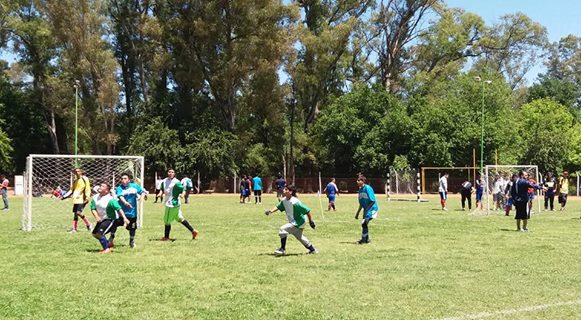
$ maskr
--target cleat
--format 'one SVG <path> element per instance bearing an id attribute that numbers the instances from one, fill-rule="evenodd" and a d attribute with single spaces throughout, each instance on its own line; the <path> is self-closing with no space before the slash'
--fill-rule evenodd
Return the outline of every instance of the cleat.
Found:
<path id="1" fill-rule="evenodd" d="M 159 239 L 161 240 L 159 241 L 169 241 L 170 239 L 171 238 L 163 237 Z"/>
<path id="2" fill-rule="evenodd" d="M 277 256 L 283 256 L 287 253 L 286 252 L 284 249 L 280 248 L 280 249 L 275 250 L 274 254 Z"/>
<path id="3" fill-rule="evenodd" d="M 194 231 L 192 233 L 192 240 L 195 240 L 197 237 L 199 232 L 197 231 L 199 230 L 194 229 Z"/>
<path id="4" fill-rule="evenodd" d="M 77 233 L 77 230 L 73 228 L 72 228 L 67 232 L 71 234 Z"/>
<path id="5" fill-rule="evenodd" d="M 314 250 L 310 250 L 307 254 L 317 254 L 320 252 L 315 248 Z"/>
<path id="6" fill-rule="evenodd" d="M 368 244 L 372 241 L 369 240 L 366 240 L 362 239 L 356 242 L 359 244 Z"/>
<path id="7" fill-rule="evenodd" d="M 523 227 L 522 232 L 528 232 L 528 228 L 524 228 Z"/>
<path id="8" fill-rule="evenodd" d="M 98 252 L 101 254 L 108 254 L 112 252 L 112 249 L 110 248 L 105 249 Z"/>
<path id="9" fill-rule="evenodd" d="M 135 242 L 130 242 L 129 246 L 131 247 L 129 248 L 135 248 L 136 247 Z"/>
<path id="10" fill-rule="evenodd" d="M 448 211 L 449 210 L 445 207 L 441 209 L 444 211 Z"/>

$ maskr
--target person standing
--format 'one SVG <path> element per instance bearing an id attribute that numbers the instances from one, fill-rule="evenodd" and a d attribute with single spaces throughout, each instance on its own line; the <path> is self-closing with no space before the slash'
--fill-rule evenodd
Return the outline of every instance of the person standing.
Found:
<path id="1" fill-rule="evenodd" d="M 544 195 L 544 209 L 545 211 L 549 210 L 554 211 L 554 206 L 555 188 L 557 184 L 552 172 L 547 172 L 543 185 L 547 188 L 547 190 Z"/>
<path id="2" fill-rule="evenodd" d="M 508 182 L 504 191 L 505 193 L 505 198 L 507 199 L 505 207 L 505 216 L 509 216 L 511 210 L 513 205 L 513 199 L 511 195 L 511 190 L 512 186 L 518 178 L 518 174 L 513 174 L 509 182 Z"/>
<path id="3" fill-rule="evenodd" d="M 439 186 L 438 190 L 440 197 L 442 210 L 447 211 L 446 203 L 448 191 L 448 184 L 447 180 L 449 175 L 447 173 L 443 173 L 445 174 L 439 179 Z"/>
<path id="4" fill-rule="evenodd" d="M 359 215 L 362 209 L 363 211 L 363 219 L 361 223 L 362 227 L 362 236 L 358 243 L 361 244 L 366 244 L 371 242 L 369 235 L 369 229 L 368 227 L 370 222 L 377 217 L 378 212 L 379 208 L 375 196 L 374 191 L 372 187 L 366 184 L 366 178 L 362 175 L 358 175 L 357 182 L 359 189 L 358 195 L 359 207 L 355 216 L 355 219 L 359 219 Z"/>
<path id="5" fill-rule="evenodd" d="M 8 211 L 9 209 L 9 204 L 7 194 L 7 190 L 9 185 L 9 181 L 6 177 L 5 175 L 0 175 L 0 188 L 4 205 L 3 211 Z"/>
<path id="6" fill-rule="evenodd" d="M 286 187 L 286 181 L 279 172 L 279 174 L 276 180 L 275 179 L 275 184 L 277 192 L 277 198 L 280 199 L 282 198 L 283 194 L 284 187 Z"/>
<path id="7" fill-rule="evenodd" d="M 515 218 L 517 226 L 517 231 L 521 231 L 524 232 L 528 231 L 527 225 L 530 218 L 529 204 L 529 195 L 528 188 L 537 189 L 544 189 L 540 185 L 534 184 L 529 181 L 529 176 L 527 171 L 521 170 L 519 173 L 519 177 L 513 184 L 511 188 L 511 196 L 516 209 L 516 213 Z M 522 222 L 522 230 L 521 227 L 521 220 Z"/>
<path id="8" fill-rule="evenodd" d="M 145 192 L 139 184 L 131 181 L 131 177 L 126 173 L 121 174 L 121 184 L 115 188 L 115 193 L 129 223 L 126 224 L 126 228 L 129 232 L 130 239 L 129 244 L 130 248 L 135 248 L 135 238 L 137 227 L 138 203 L 145 194 Z M 114 245 L 115 231 L 114 229 L 111 233 L 109 241 L 111 247 Z M 124 225 L 122 220 L 118 222 L 118 226 Z"/>
<path id="9" fill-rule="evenodd" d="M 309 250 L 307 254 L 315 254 L 319 252 L 308 239 L 303 234 L 304 227 L 306 223 L 305 216 L 308 218 L 309 224 L 312 229 L 315 229 L 316 225 L 312 218 L 311 211 L 308 207 L 301 203 L 296 194 L 296 187 L 291 185 L 283 189 L 284 197 L 275 208 L 264 211 L 267 216 L 277 211 L 285 212 L 287 217 L 288 223 L 280 227 L 279 234 L 281 245 L 279 249 L 275 250 L 275 255 L 281 256 L 286 254 L 286 241 L 289 233 L 291 234 L 305 246 Z"/>
<path id="10" fill-rule="evenodd" d="M 181 209 L 181 202 L 180 198 L 183 194 L 184 188 L 180 181 L 175 176 L 175 171 L 172 169 L 168 169 L 168 177 L 161 182 L 160 196 L 163 191 L 165 198 L 165 202 L 164 225 L 165 225 L 164 236 L 159 240 L 166 241 L 170 240 L 171 225 L 173 221 L 178 221 L 192 233 L 192 239 L 197 239 L 198 231 L 192 227 L 190 223 L 184 218 Z"/>
<path id="11" fill-rule="evenodd" d="M 476 197 L 475 195 L 476 201 L 476 209 L 480 208 L 480 210 L 483 210 L 482 199 L 484 191 L 484 182 L 481 176 L 482 175 L 478 175 L 476 181 Z"/>
<path id="12" fill-rule="evenodd" d="M 187 176 L 184 176 L 184 178 L 182 178 L 181 183 L 184 186 L 185 190 L 184 196 L 184 200 L 186 204 L 189 203 L 189 196 L 193 188 L 193 183 L 191 179 Z"/>
<path id="13" fill-rule="evenodd" d="M 76 233 L 78 225 L 78 218 L 80 217 L 86 225 L 87 230 L 92 231 L 92 225 L 83 213 L 83 210 L 86 204 L 90 201 L 91 195 L 91 189 L 89 179 L 83 175 L 84 173 L 81 168 L 74 168 L 73 172 L 75 176 L 75 181 L 74 179 L 71 189 L 60 199 L 63 200 L 72 197 L 73 199 L 73 222 L 72 227 L 69 232 L 72 233 Z"/>
<path id="14" fill-rule="evenodd" d="M 255 200 L 255 204 L 261 204 L 262 184 L 262 180 L 259 175 L 257 175 L 252 179 L 252 183 Z"/>
<path id="15" fill-rule="evenodd" d="M 567 201 L 567 200 L 569 189 L 569 187 L 568 178 L 569 174 L 567 170 L 563 171 L 562 175 L 559 179 L 558 184 L 557 191 L 559 195 L 558 197 L 558 201 L 560 204 L 560 211 L 564 211 Z"/>
<path id="16" fill-rule="evenodd" d="M 473 191 L 473 189 L 472 185 L 470 181 L 467 180 L 462 183 L 461 188 L 461 199 L 462 209 L 464 212 L 465 208 L 465 203 L 467 199 L 468 205 L 468 209 L 471 210 L 472 204 L 471 195 Z"/>
<path id="17" fill-rule="evenodd" d="M 162 204 L 163 202 L 163 193 L 159 192 L 161 191 L 161 185 L 163 181 L 163 179 L 160 179 L 156 180 L 156 186 L 155 193 L 156 195 L 154 203 L 158 203 L 158 198 Z"/>
<path id="18" fill-rule="evenodd" d="M 494 210 L 502 210 L 503 207 L 505 202 L 504 197 L 504 191 L 506 186 L 505 181 L 502 175 L 497 174 L 493 185 L 493 193 L 494 201 L 495 207 L 494 205 Z"/>
<path id="19" fill-rule="evenodd" d="M 332 208 L 334 212 L 335 211 L 336 211 L 335 203 L 336 197 L 338 194 L 338 190 L 337 186 L 335 182 L 335 178 L 333 177 L 329 183 L 326 186 L 323 191 L 324 192 L 326 193 L 328 200 L 328 211 L 332 210 L 330 209 Z"/>
<path id="20" fill-rule="evenodd" d="M 91 211 L 96 221 L 96 225 L 91 234 L 100 242 L 103 249 L 99 252 L 105 254 L 112 252 L 111 246 L 112 247 L 106 237 L 107 234 L 112 232 L 114 233 L 118 225 L 117 220 L 122 219 L 122 225 L 127 225 L 130 223 L 118 202 L 111 194 L 111 188 L 109 184 L 103 182 L 98 189 L 99 193 L 91 197 L 90 205 Z"/>

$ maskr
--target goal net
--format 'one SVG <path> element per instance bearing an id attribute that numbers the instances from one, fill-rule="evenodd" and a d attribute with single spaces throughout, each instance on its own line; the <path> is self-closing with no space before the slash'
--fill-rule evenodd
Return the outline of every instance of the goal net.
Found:
<path id="1" fill-rule="evenodd" d="M 524 170 L 529 173 L 529 177 L 533 178 L 537 183 L 541 183 L 538 168 L 536 165 L 486 165 L 484 174 L 485 184 L 485 188 L 483 196 L 486 198 L 487 213 L 500 207 L 503 211 L 507 200 L 504 192 L 507 184 L 515 173 L 517 176 L 520 170 Z M 539 213 L 541 209 L 541 199 L 539 191 L 535 189 L 535 199 L 537 203 L 537 209 Z"/>
<path id="2" fill-rule="evenodd" d="M 419 179 L 418 170 L 414 169 L 396 170 L 394 168 L 390 168 L 386 183 L 386 191 L 388 200 L 406 200 L 415 201 L 419 200 L 420 196 Z"/>
<path id="3" fill-rule="evenodd" d="M 63 194 L 70 190 L 74 180 L 73 169 L 78 167 L 84 171 L 84 175 L 90 180 L 91 189 L 103 183 L 109 183 L 113 188 L 120 183 L 120 176 L 124 173 L 130 174 L 135 182 L 143 187 L 144 175 L 144 158 L 139 156 L 58 155 L 30 155 L 27 160 L 24 176 L 24 209 L 22 217 L 22 230 L 29 231 L 33 229 L 65 228 L 72 222 L 72 199 L 61 200 L 58 193 Z M 138 226 L 143 225 L 143 202 L 138 204 Z M 84 213 L 90 217 L 90 208 L 85 208 Z"/>

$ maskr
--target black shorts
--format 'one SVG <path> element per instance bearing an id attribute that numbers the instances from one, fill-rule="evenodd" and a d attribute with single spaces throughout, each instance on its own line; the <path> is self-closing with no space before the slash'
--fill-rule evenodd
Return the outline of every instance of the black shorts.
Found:
<path id="1" fill-rule="evenodd" d="M 128 221 L 129 219 L 129 223 L 126 227 L 127 230 L 136 230 L 137 228 L 137 217 L 127 217 Z M 116 220 L 117 226 L 124 226 L 124 221 L 122 217 Z"/>
<path id="2" fill-rule="evenodd" d="M 562 193 L 560 193 L 558 197 L 558 203 L 561 203 L 562 204 L 567 202 L 567 198 L 568 194 Z"/>
<path id="3" fill-rule="evenodd" d="M 106 234 L 111 232 L 115 232 L 117 228 L 117 224 L 116 221 L 109 219 L 104 219 L 106 220 L 102 220 L 96 224 L 92 232 L 94 234 L 106 235 Z"/>
<path id="4" fill-rule="evenodd" d="M 514 203 L 516 210 L 516 212 L 515 219 L 526 220 L 530 218 L 529 210 L 528 206 L 528 202 L 516 202 Z"/>
<path id="5" fill-rule="evenodd" d="M 262 192 L 262 190 L 254 190 L 254 195 L 257 196 L 261 196 Z"/>
<path id="6" fill-rule="evenodd" d="M 82 212 L 85 206 L 84 202 L 83 204 L 74 204 L 73 207 L 72 211 L 73 213 Z"/>

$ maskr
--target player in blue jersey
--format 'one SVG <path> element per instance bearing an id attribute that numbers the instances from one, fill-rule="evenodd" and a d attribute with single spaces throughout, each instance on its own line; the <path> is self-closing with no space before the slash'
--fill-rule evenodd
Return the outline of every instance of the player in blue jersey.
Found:
<path id="1" fill-rule="evenodd" d="M 277 194 L 277 198 L 280 200 L 283 196 L 283 191 L 285 186 L 286 188 L 286 181 L 279 172 L 277 179 L 276 178 L 275 183 Z"/>
<path id="2" fill-rule="evenodd" d="M 184 200 L 186 204 L 189 203 L 189 195 L 191 192 L 193 188 L 193 184 L 192 180 L 188 176 L 184 176 L 184 178 L 182 178 L 181 183 L 184 187 L 185 189 L 184 196 Z"/>
<path id="3" fill-rule="evenodd" d="M 261 203 L 262 185 L 262 179 L 257 175 L 253 178 L 252 179 L 252 184 L 255 200 L 255 204 Z"/>
<path id="4" fill-rule="evenodd" d="M 131 176 L 127 173 L 123 173 L 121 176 L 121 184 L 116 187 L 115 194 L 118 199 L 119 203 L 130 223 L 126 225 L 126 229 L 129 231 L 130 239 L 129 244 L 131 248 L 135 248 L 135 236 L 137 228 L 138 203 L 145 194 L 145 192 L 141 186 L 131 181 Z M 115 235 L 115 229 L 110 233 L 109 245 L 113 248 Z M 118 221 L 119 226 L 124 225 L 123 221 Z"/>
<path id="5" fill-rule="evenodd" d="M 370 243 L 369 232 L 368 227 L 369 223 L 372 219 L 376 218 L 378 213 L 379 207 L 378 207 L 373 188 L 366 184 L 366 179 L 363 175 L 359 175 L 357 179 L 357 183 L 359 187 L 358 198 L 360 206 L 359 207 L 356 214 L 355 219 L 359 219 L 359 214 L 363 208 L 362 232 L 362 238 L 357 243 L 362 244 Z"/>
<path id="6" fill-rule="evenodd" d="M 328 207 L 328 211 L 332 210 L 331 209 L 331 208 L 335 211 L 336 211 L 335 202 L 336 197 L 338 194 L 338 190 L 337 186 L 335 182 L 335 178 L 331 178 L 331 180 L 324 189 L 323 192 L 326 193 L 329 202 Z"/>

